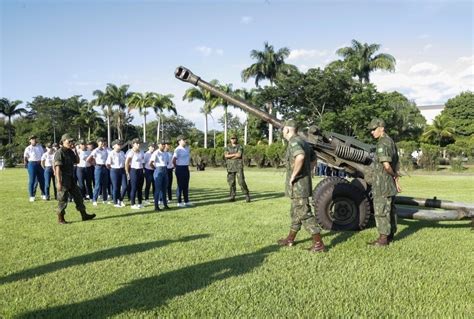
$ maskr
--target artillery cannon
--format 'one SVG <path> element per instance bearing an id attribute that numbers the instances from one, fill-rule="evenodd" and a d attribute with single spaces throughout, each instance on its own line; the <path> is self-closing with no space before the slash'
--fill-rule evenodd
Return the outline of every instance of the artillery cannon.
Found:
<path id="1" fill-rule="evenodd" d="M 352 180 L 336 177 L 328 177 L 322 180 L 313 190 L 313 196 L 316 218 L 323 228 L 333 230 L 360 230 L 366 226 L 373 211 L 371 195 L 372 173 L 375 145 L 367 144 L 349 136 L 331 132 L 323 132 L 315 127 L 311 127 L 306 130 L 299 131 L 299 135 L 309 144 L 316 153 L 317 158 L 333 168 L 343 169 Z M 419 199 L 408 197 L 396 197 L 397 212 L 400 217 L 424 220 L 454 220 L 466 218 L 474 218 L 474 205 L 461 203 L 450 202 L 433 199 Z M 181 80 L 192 84 L 210 92 L 231 104 L 281 129 L 284 127 L 284 123 L 272 115 L 253 106 L 239 97 L 227 94 L 194 74 L 187 68 L 180 66 L 175 70 L 175 77 Z M 447 211 L 442 211 L 419 209 L 420 207 L 450 209 Z"/>

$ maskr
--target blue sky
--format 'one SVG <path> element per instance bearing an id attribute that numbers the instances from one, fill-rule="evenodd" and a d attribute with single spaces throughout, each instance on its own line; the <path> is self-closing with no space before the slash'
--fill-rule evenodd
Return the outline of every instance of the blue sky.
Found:
<path id="1" fill-rule="evenodd" d="M 232 83 L 234 88 L 253 86 L 253 81 L 241 83 L 240 72 L 254 62 L 249 55 L 252 49 L 262 50 L 265 40 L 277 48 L 290 47 L 291 54 L 287 61 L 299 67 L 303 71 L 313 67 L 322 67 L 337 58 L 335 52 L 338 48 L 349 45 L 352 39 L 364 42 L 382 44 L 381 52 L 391 53 L 397 60 L 397 68 L 395 73 L 377 72 L 372 75 L 372 81 L 382 91 L 400 91 L 419 105 L 442 104 L 462 91 L 474 88 L 473 1 L 277 1 L 273 0 L 237 1 L 42 1 L 24 1 L 2 0 L 0 6 L 1 16 L 0 97 L 29 101 L 36 95 L 67 97 L 78 94 L 90 100 L 94 89 L 105 89 L 106 83 L 129 84 L 132 91 L 153 91 L 165 94 L 173 94 L 179 113 L 196 123 L 197 128 L 203 129 L 203 117 L 199 112 L 200 103 L 182 102 L 182 94 L 190 86 L 175 79 L 173 72 L 178 65 L 186 66 L 206 80 L 217 79 L 223 83 Z M 209 125 L 218 127 L 217 120 L 223 113 L 216 109 Z M 136 113 L 136 124 L 141 120 Z M 230 111 L 242 116 L 238 111 Z"/>

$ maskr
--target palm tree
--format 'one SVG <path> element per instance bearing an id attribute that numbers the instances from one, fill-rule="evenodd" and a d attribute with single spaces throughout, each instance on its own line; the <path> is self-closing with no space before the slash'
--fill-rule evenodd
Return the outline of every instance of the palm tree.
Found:
<path id="1" fill-rule="evenodd" d="M 110 121 L 112 114 L 112 106 L 108 103 L 106 94 L 103 91 L 99 90 L 95 90 L 92 94 L 97 98 L 91 101 L 91 106 L 100 106 L 104 112 L 105 117 L 106 115 L 107 125 L 107 139 L 108 145 L 111 145 L 111 121 Z"/>
<path id="2" fill-rule="evenodd" d="M 256 95 L 256 90 L 254 89 L 248 90 L 244 88 L 240 89 L 237 89 L 235 92 L 240 98 L 253 104 L 253 100 L 255 99 Z M 247 112 L 247 117 L 245 122 L 244 133 L 244 145 L 247 145 L 248 139 L 248 118 L 249 114 Z"/>
<path id="3" fill-rule="evenodd" d="M 259 87 L 259 82 L 266 79 L 270 81 L 270 85 L 272 86 L 279 75 L 290 73 L 297 70 L 295 66 L 285 63 L 284 59 L 288 57 L 290 53 L 290 48 L 284 47 L 275 52 L 274 47 L 265 42 L 263 51 L 252 50 L 250 53 L 250 57 L 258 61 L 242 71 L 241 75 L 244 82 L 246 82 L 249 78 L 254 77 L 256 86 Z M 269 123 L 269 144 L 272 144 L 273 138 L 273 125 Z M 272 113 L 273 109 L 273 102 L 267 102 L 268 113 Z"/>
<path id="4" fill-rule="evenodd" d="M 204 102 L 204 104 L 200 111 L 205 117 L 204 140 L 204 148 L 207 148 L 208 124 L 208 117 L 211 113 L 214 108 L 219 104 L 219 100 L 216 96 L 212 95 L 209 91 L 198 88 L 193 87 L 186 90 L 182 100 L 187 100 L 191 102 L 195 100 L 200 100 Z M 218 85 L 218 80 L 213 80 L 209 82 L 214 86 Z"/>
<path id="5" fill-rule="evenodd" d="M 156 93 L 150 92 L 142 93 L 136 92 L 131 95 L 128 103 L 129 113 L 132 109 L 136 108 L 143 117 L 143 142 L 146 142 L 146 122 L 147 108 L 151 107 L 155 102 L 156 97 Z"/>
<path id="6" fill-rule="evenodd" d="M 455 124 L 453 120 L 449 117 L 445 116 L 438 116 L 433 119 L 433 124 L 428 126 L 423 134 L 423 137 L 433 142 L 437 142 L 440 147 L 443 141 L 447 140 L 452 139 L 455 133 Z"/>
<path id="7" fill-rule="evenodd" d="M 18 108 L 19 105 L 24 102 L 19 100 L 11 101 L 6 98 L 2 98 L 1 100 L 0 98 L 0 109 L 1 113 L 5 115 L 8 119 L 8 143 L 11 144 L 12 140 L 12 129 L 11 118 L 14 116 L 19 115 L 21 116 L 22 114 L 27 112 L 28 111 L 24 108 Z"/>
<path id="8" fill-rule="evenodd" d="M 82 138 L 81 133 L 82 133 L 81 128 L 85 126 L 86 126 L 85 119 L 86 121 L 85 116 L 82 112 L 86 112 L 89 107 L 89 103 L 86 99 L 82 99 L 80 95 L 76 95 L 69 98 L 65 101 L 66 106 L 68 106 L 72 111 L 76 113 L 73 119 L 72 124 L 77 127 L 78 133 L 78 138 L 80 139 Z"/>
<path id="9" fill-rule="evenodd" d="M 86 103 L 81 103 L 78 110 L 78 114 L 73 120 L 73 124 L 78 127 L 78 138 L 80 139 L 82 136 L 82 132 L 81 127 L 87 127 L 87 140 L 90 141 L 91 137 L 91 133 L 92 129 L 96 127 L 98 123 L 103 123 L 97 112 L 93 109 L 92 105 L 83 99 L 82 101 Z"/>
<path id="10" fill-rule="evenodd" d="M 113 106 L 115 105 L 118 106 L 118 114 L 116 114 L 115 119 L 116 119 L 118 139 L 123 139 L 123 128 L 125 117 L 124 111 L 127 107 L 129 99 L 132 93 L 128 91 L 129 85 L 124 85 L 118 86 L 109 82 L 106 87 L 105 94 L 105 99 L 108 105 Z"/>
<path id="11" fill-rule="evenodd" d="M 363 44 L 353 39 L 351 47 L 344 47 L 337 50 L 336 53 L 344 58 L 343 64 L 353 73 L 353 75 L 358 77 L 360 82 L 370 83 L 369 77 L 370 73 L 379 69 L 383 70 L 394 71 L 396 62 L 395 58 L 389 54 L 378 54 L 374 56 L 375 52 L 379 50 L 381 46 L 380 44 L 370 44 L 365 43 Z M 337 63 L 338 61 L 333 62 Z"/>
<path id="12" fill-rule="evenodd" d="M 224 146 L 227 146 L 227 138 L 228 114 L 228 109 L 229 103 L 225 100 L 221 98 L 218 98 L 218 105 L 222 105 L 224 109 Z M 219 89 L 224 92 L 228 95 L 232 95 L 232 84 L 227 84 L 225 85 L 221 85 L 220 84 Z"/>
<path id="13" fill-rule="evenodd" d="M 162 124 L 161 117 L 163 111 L 169 111 L 175 113 L 173 114 L 177 114 L 177 111 L 173 102 L 172 99 L 174 96 L 171 94 L 166 94 L 166 95 L 155 93 L 154 96 L 151 107 L 152 107 L 158 118 L 157 127 L 157 135 L 156 137 L 157 143 L 160 142 L 160 132 Z"/>

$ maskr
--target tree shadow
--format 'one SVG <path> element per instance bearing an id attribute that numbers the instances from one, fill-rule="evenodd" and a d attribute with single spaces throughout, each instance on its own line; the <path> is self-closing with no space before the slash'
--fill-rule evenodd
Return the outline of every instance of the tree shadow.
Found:
<path id="1" fill-rule="evenodd" d="M 147 278 L 139 279 L 124 284 L 111 294 L 82 302 L 43 309 L 21 314 L 19 318 L 43 317 L 48 318 L 69 318 L 73 317 L 88 318 L 106 318 L 117 315 L 130 310 L 146 311 L 164 306 L 168 300 L 205 288 L 215 282 L 245 274 L 260 266 L 269 254 L 278 250 L 277 244 L 263 248 L 255 252 L 194 265 Z"/>
<path id="2" fill-rule="evenodd" d="M 163 240 L 137 244 L 122 246 L 95 252 L 85 255 L 79 256 L 64 260 L 51 263 L 22 271 L 0 278 L 0 284 L 4 284 L 26 279 L 30 279 L 39 276 L 66 268 L 78 265 L 82 265 L 90 263 L 109 259 L 142 252 L 158 248 L 175 243 L 192 241 L 210 237 L 210 234 L 200 234 L 198 235 L 187 236 L 174 240 Z"/>
<path id="3" fill-rule="evenodd" d="M 197 195 L 191 194 L 190 197 L 191 201 L 197 204 L 210 205 L 229 203 L 229 191 L 220 189 L 210 189 L 192 189 L 199 194 Z M 284 193 L 282 192 L 263 191 L 256 193 L 250 193 L 251 202 L 255 202 L 267 200 L 284 197 Z M 244 195 L 238 191 L 236 197 L 236 201 L 244 200 Z"/>

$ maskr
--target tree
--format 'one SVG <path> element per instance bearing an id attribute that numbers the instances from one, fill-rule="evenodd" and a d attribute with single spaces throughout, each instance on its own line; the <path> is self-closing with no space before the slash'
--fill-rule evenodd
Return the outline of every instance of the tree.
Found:
<path id="1" fill-rule="evenodd" d="M 217 98 L 218 101 L 217 104 L 223 106 L 224 110 L 224 146 L 227 146 L 228 137 L 227 136 L 227 128 L 228 120 L 227 122 L 228 112 L 228 108 L 229 104 L 225 99 L 221 98 Z M 224 84 L 226 85 L 221 85 L 220 84 L 219 89 L 229 95 L 232 95 L 232 85 L 230 84 Z"/>
<path id="2" fill-rule="evenodd" d="M 150 92 L 143 93 L 135 92 L 131 94 L 128 104 L 129 112 L 133 109 L 138 109 L 139 113 L 143 116 L 143 142 L 146 142 L 146 117 L 147 113 L 146 109 L 152 106 L 155 102 L 156 97 L 156 93 Z"/>
<path id="3" fill-rule="evenodd" d="M 125 116 L 124 112 L 127 107 L 128 103 L 128 99 L 129 99 L 132 93 L 128 91 L 130 85 L 124 85 L 118 86 L 109 82 L 106 87 L 105 94 L 105 100 L 107 105 L 114 106 L 118 106 L 118 112 L 115 117 L 116 121 L 118 139 L 123 139 L 123 128 L 124 124 Z"/>
<path id="4" fill-rule="evenodd" d="M 259 87 L 259 82 L 266 79 L 270 81 L 270 85 L 272 86 L 277 78 L 282 75 L 287 75 L 298 70 L 295 66 L 285 63 L 284 59 L 288 57 L 290 53 L 289 48 L 284 47 L 275 52 L 274 47 L 265 42 L 263 51 L 252 50 L 250 53 L 250 57 L 258 61 L 242 71 L 241 75 L 244 82 L 246 82 L 249 78 L 254 77 L 256 86 Z M 271 144 L 273 139 L 273 125 L 269 123 L 269 144 Z M 268 112 L 273 115 L 273 101 L 267 102 Z"/>
<path id="5" fill-rule="evenodd" d="M 183 96 L 183 100 L 190 102 L 197 100 L 203 101 L 204 104 L 200 111 L 205 117 L 204 140 L 204 148 L 207 148 L 208 144 L 207 145 L 208 137 L 208 117 L 211 113 L 214 108 L 218 105 L 219 99 L 210 92 L 206 90 L 200 88 L 192 87 L 185 91 L 185 93 Z M 210 81 L 210 85 L 216 86 L 218 85 L 218 81 L 214 79 Z"/>
<path id="6" fill-rule="evenodd" d="M 71 105 L 71 104 L 77 107 L 78 114 L 73 118 L 72 124 L 77 128 L 78 132 L 78 138 L 81 139 L 82 137 L 83 128 L 86 127 L 87 129 L 87 140 L 90 141 L 92 132 L 99 124 L 103 124 L 102 120 L 92 106 L 88 101 L 84 99 L 80 99 L 80 96 L 74 96 L 69 98 L 67 103 Z"/>
<path id="7" fill-rule="evenodd" d="M 108 145 L 111 145 L 111 125 L 112 107 L 108 102 L 106 99 L 106 93 L 100 90 L 94 90 L 93 95 L 97 97 L 91 101 L 91 105 L 94 106 L 100 106 L 104 112 L 105 117 L 106 115 L 107 125 L 107 137 Z"/>
<path id="8" fill-rule="evenodd" d="M 454 141 L 455 128 L 454 127 L 454 121 L 449 117 L 445 115 L 440 114 L 433 119 L 433 124 L 427 126 L 423 134 L 423 137 L 433 144 L 438 144 L 438 146 L 445 146 L 450 143 Z"/>
<path id="9" fill-rule="evenodd" d="M 375 52 L 379 50 L 381 46 L 380 44 L 373 44 L 361 43 L 356 40 L 352 40 L 352 45 L 349 47 L 344 47 L 337 50 L 336 54 L 343 57 L 342 65 L 352 72 L 353 76 L 357 76 L 360 82 L 370 83 L 370 73 L 379 69 L 381 70 L 394 71 L 396 62 L 395 58 L 389 54 L 378 54 L 374 56 Z M 341 62 L 339 61 L 335 61 L 336 66 L 340 66 Z"/>
<path id="10" fill-rule="evenodd" d="M 448 100 L 441 114 L 449 117 L 453 120 L 456 133 L 461 135 L 468 136 L 474 134 L 474 93 L 470 91 L 466 91 L 461 93 L 455 97 Z"/>
<path id="11" fill-rule="evenodd" d="M 17 107 L 24 102 L 17 100 L 11 101 L 6 98 L 2 98 L 1 100 L 0 98 L 0 113 L 4 114 L 7 118 L 8 120 L 7 124 L 8 128 L 8 144 L 11 144 L 12 140 L 12 125 L 11 118 L 14 116 L 19 115 L 21 116 L 22 114 L 27 112 L 28 111 L 24 108 Z"/>
<path id="12" fill-rule="evenodd" d="M 156 137 L 157 142 L 160 142 L 160 133 L 161 129 L 163 126 L 162 112 L 165 111 L 169 111 L 176 115 L 177 111 L 173 102 L 172 99 L 174 96 L 171 94 L 155 94 L 155 97 L 153 101 L 152 107 L 158 117 Z"/>

